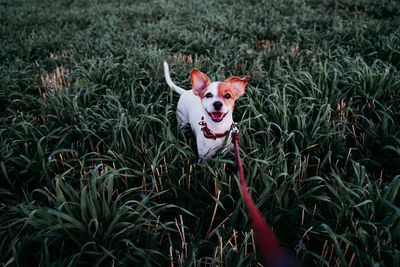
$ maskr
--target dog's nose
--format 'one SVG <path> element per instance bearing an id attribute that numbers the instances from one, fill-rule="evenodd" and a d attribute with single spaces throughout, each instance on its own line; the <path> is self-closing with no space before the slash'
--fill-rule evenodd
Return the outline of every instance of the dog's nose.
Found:
<path id="1" fill-rule="evenodd" d="M 221 103 L 223 102 L 217 101 L 213 103 L 213 105 L 215 109 L 216 110 L 220 110 L 223 104 Z"/>

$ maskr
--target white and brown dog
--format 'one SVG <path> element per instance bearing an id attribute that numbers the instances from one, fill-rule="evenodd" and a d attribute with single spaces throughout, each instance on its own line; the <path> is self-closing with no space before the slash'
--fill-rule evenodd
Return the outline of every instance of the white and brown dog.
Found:
<path id="1" fill-rule="evenodd" d="M 191 70 L 190 78 L 192 86 L 192 90 L 186 90 L 174 84 L 170 77 L 168 64 L 164 61 L 164 72 L 166 81 L 168 85 L 181 95 L 177 107 L 177 114 L 178 122 L 182 128 L 189 123 L 196 136 L 197 145 L 199 157 L 205 159 L 212 157 L 223 144 L 226 136 L 230 131 L 233 121 L 232 113 L 234 109 L 234 104 L 235 100 L 244 94 L 245 87 L 249 79 L 249 75 L 243 78 L 236 77 L 232 77 L 222 82 L 211 82 L 208 76 L 197 69 Z M 229 136 L 223 152 L 226 152 L 228 148 L 232 149 L 231 137 Z"/>

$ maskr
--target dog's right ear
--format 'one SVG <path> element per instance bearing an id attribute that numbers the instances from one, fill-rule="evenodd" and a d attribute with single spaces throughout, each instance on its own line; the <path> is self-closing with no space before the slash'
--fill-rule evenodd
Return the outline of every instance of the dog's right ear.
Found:
<path id="1" fill-rule="evenodd" d="M 201 72 L 197 69 L 193 69 L 191 72 L 190 76 L 192 87 L 192 89 L 195 95 L 202 97 L 204 94 L 207 88 L 207 86 L 210 82 L 210 81 L 209 77 L 205 74 Z"/>

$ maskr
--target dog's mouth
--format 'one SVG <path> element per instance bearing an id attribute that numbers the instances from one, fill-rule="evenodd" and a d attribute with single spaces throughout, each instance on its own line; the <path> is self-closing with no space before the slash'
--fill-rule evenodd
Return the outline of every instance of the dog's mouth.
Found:
<path id="1" fill-rule="evenodd" d="M 209 112 L 207 111 L 208 114 L 214 122 L 218 122 L 222 121 L 227 114 L 228 112 L 227 113 L 217 112 Z"/>

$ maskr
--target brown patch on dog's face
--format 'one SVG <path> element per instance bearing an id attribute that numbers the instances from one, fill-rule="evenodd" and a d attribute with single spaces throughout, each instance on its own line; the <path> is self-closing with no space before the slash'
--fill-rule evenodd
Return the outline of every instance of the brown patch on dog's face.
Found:
<path id="1" fill-rule="evenodd" d="M 223 100 L 224 103 L 227 107 L 231 107 L 232 111 L 234 109 L 235 95 L 230 84 L 222 82 L 218 84 L 218 94 L 219 98 Z"/>

